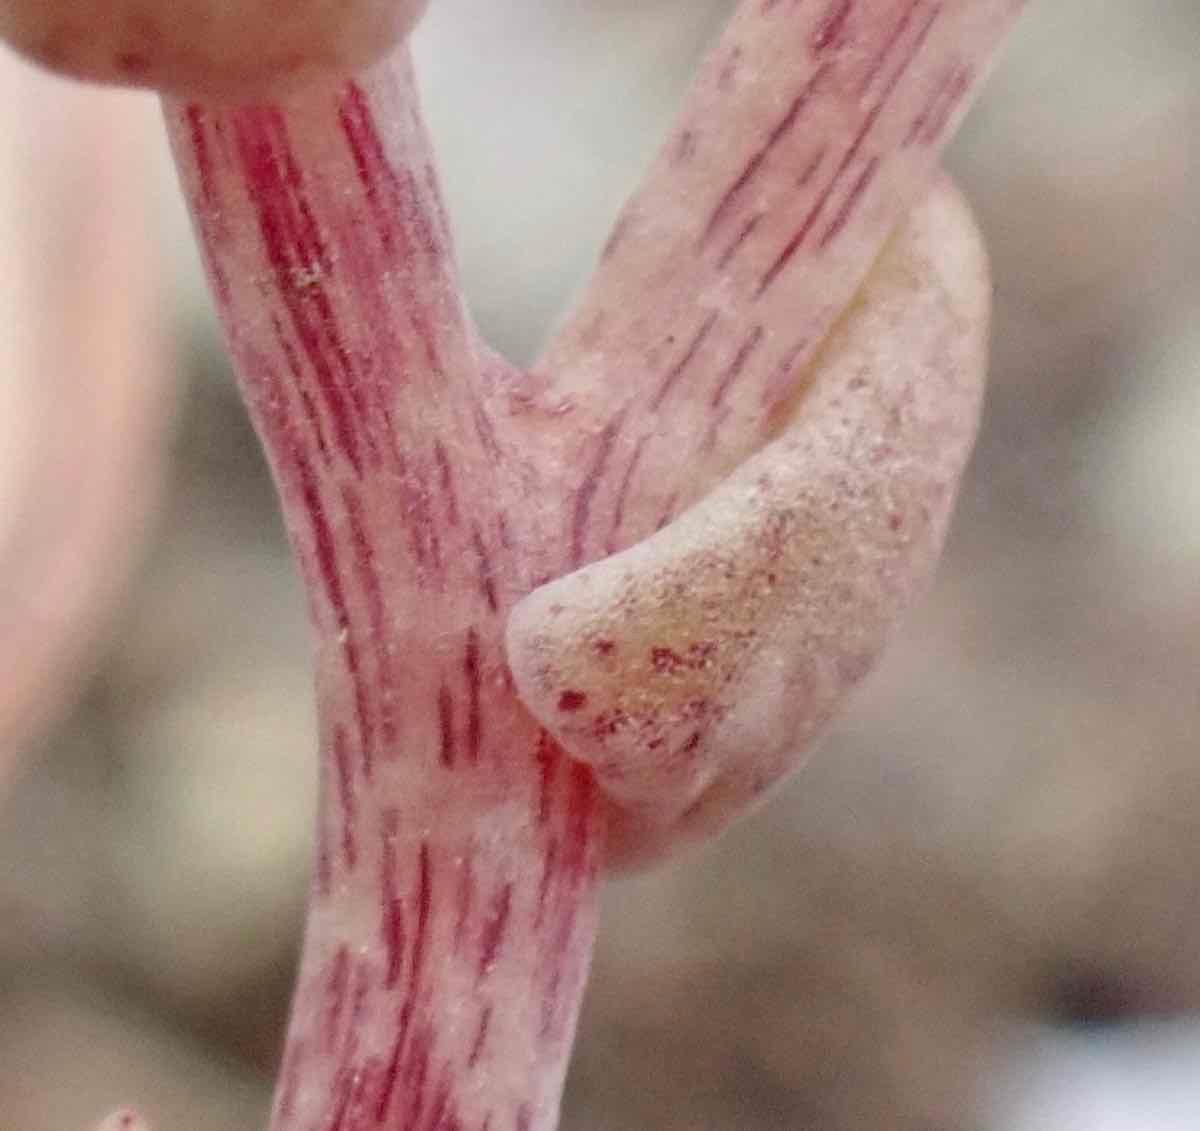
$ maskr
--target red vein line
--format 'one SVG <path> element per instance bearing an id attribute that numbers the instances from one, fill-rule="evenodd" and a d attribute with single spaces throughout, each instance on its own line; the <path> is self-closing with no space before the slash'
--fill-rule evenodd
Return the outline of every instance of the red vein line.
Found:
<path id="1" fill-rule="evenodd" d="M 718 270 L 723 271 L 735 255 L 744 245 L 759 225 L 764 217 L 762 213 L 755 213 L 745 223 L 719 257 L 716 264 Z"/>
<path id="2" fill-rule="evenodd" d="M 498 608 L 494 569 L 478 526 L 474 526 L 472 532 L 472 542 L 478 560 L 480 589 L 490 610 L 495 613 Z"/>
<path id="3" fill-rule="evenodd" d="M 773 407 L 773 402 L 777 400 L 780 387 L 789 384 L 792 373 L 801 355 L 809 344 L 808 337 L 801 339 L 788 349 L 773 372 L 763 391 L 763 403 L 765 407 Z"/>
<path id="4" fill-rule="evenodd" d="M 360 86 L 352 82 L 346 85 L 339 111 L 339 120 L 351 152 L 357 173 L 370 209 L 375 217 L 377 230 L 385 252 L 391 254 L 394 249 L 400 258 L 411 259 L 411 244 L 415 244 L 428 255 L 436 257 L 442 254 L 437 239 L 416 199 L 418 195 L 416 181 L 410 170 L 397 171 L 388 158 L 384 145 L 375 127 L 368 99 Z M 409 276 L 403 282 L 409 300 L 406 312 L 421 342 L 431 373 L 442 373 L 443 368 L 434 333 L 427 319 L 422 304 L 416 301 L 416 291 Z M 402 237 L 409 235 L 400 225 L 404 220 L 416 227 L 415 239 L 407 242 L 409 246 L 396 247 Z M 379 191 L 380 181 L 389 199 L 384 202 Z"/>
<path id="5" fill-rule="evenodd" d="M 679 492 L 673 492 L 667 499 L 664 504 L 659 517 L 655 525 L 655 532 L 663 529 L 668 523 L 674 515 L 679 499 Z"/>
<path id="6" fill-rule="evenodd" d="M 396 433 L 392 415 L 393 387 L 413 370 L 407 342 L 399 334 L 397 310 L 406 310 L 413 300 L 407 295 L 399 304 L 384 291 L 394 284 L 395 276 L 388 271 L 388 264 L 368 245 L 367 234 L 371 229 L 356 212 L 347 216 L 327 217 L 330 241 L 337 248 L 340 277 L 350 295 L 350 302 L 358 311 L 360 324 L 371 326 L 374 337 L 372 350 L 365 354 L 360 350 L 345 364 L 354 366 L 349 378 L 364 429 L 369 441 L 375 466 L 380 466 L 385 458 L 394 466 Z"/>
<path id="7" fill-rule="evenodd" d="M 723 428 L 730 415 L 730 409 L 726 406 L 719 409 L 712 417 L 706 430 L 704 439 L 700 450 L 710 454 L 714 449 L 718 435 Z"/>
<path id="8" fill-rule="evenodd" d="M 581 565 L 584 558 L 585 539 L 589 523 L 590 509 L 623 421 L 623 414 L 617 414 L 605 427 L 599 436 L 593 461 L 576 492 L 572 513 L 570 544 L 570 559 L 573 565 Z"/>
<path id="9" fill-rule="evenodd" d="M 347 868 L 353 871 L 357 862 L 357 849 L 354 832 L 356 813 L 356 802 L 350 757 L 345 730 L 339 726 L 334 732 L 333 751 L 337 776 L 338 794 L 342 812 L 342 849 Z"/>
<path id="10" fill-rule="evenodd" d="M 227 311 L 230 305 L 231 293 L 228 277 L 215 252 L 215 247 L 220 229 L 216 173 L 206 131 L 206 113 L 199 105 L 189 104 L 186 111 L 191 146 L 195 161 L 202 201 L 206 207 L 198 213 L 201 231 L 205 264 L 213 281 L 219 307 Z"/>
<path id="11" fill-rule="evenodd" d="M 696 356 L 717 322 L 718 312 L 714 310 L 710 312 L 696 332 L 685 351 L 668 372 L 648 406 L 651 411 L 656 411 L 661 405 Z"/>
<path id="12" fill-rule="evenodd" d="M 205 130 L 205 112 L 200 105 L 193 103 L 187 106 L 185 116 L 188 124 L 190 141 L 195 159 L 202 201 L 207 205 L 212 206 L 217 200 L 215 169 Z"/>
<path id="13" fill-rule="evenodd" d="M 811 38 L 811 46 L 814 52 L 821 52 L 840 45 L 843 39 L 847 21 L 854 6 L 854 0 L 834 0 L 833 4 L 822 17 Z"/>
<path id="14" fill-rule="evenodd" d="M 794 127 L 801 114 L 813 97 L 828 71 L 828 65 L 822 65 L 793 99 L 785 113 L 770 131 L 763 146 L 753 154 L 738 176 L 724 194 L 711 214 L 700 238 L 700 243 L 706 242 L 721 221 L 760 170 L 772 151 Z"/>
<path id="15" fill-rule="evenodd" d="M 437 1087 L 433 1104 L 426 1125 L 426 1131 L 445 1131 L 444 1119 L 449 1105 L 451 1088 L 449 1081 L 443 1078 Z"/>
<path id="16" fill-rule="evenodd" d="M 872 108 L 826 187 L 816 199 L 799 227 L 760 281 L 755 297 L 760 298 L 782 273 L 803 245 L 829 201 L 843 174 L 853 160 L 867 135 L 876 122 L 881 106 L 881 102 Z"/>
<path id="17" fill-rule="evenodd" d="M 432 1038 L 427 1032 L 421 1031 L 414 1040 L 414 1045 L 407 1067 L 406 1078 L 409 1083 L 408 1094 L 410 1106 L 406 1114 L 405 1131 L 412 1131 L 419 1126 L 426 1102 L 425 1085 L 429 1072 Z"/>
<path id="18" fill-rule="evenodd" d="M 334 547 L 335 541 L 322 504 L 311 466 L 300 451 L 296 450 L 291 455 L 299 482 L 302 499 L 312 532 L 318 573 L 332 609 L 342 642 L 343 659 L 354 690 L 356 715 L 365 747 L 365 738 L 369 732 L 365 691 L 360 679 L 357 647 L 349 632 L 349 614 Z"/>
<path id="19" fill-rule="evenodd" d="M 614 513 L 606 545 L 606 551 L 611 554 L 616 550 L 618 533 L 624 520 L 624 515 L 633 478 L 650 438 L 647 434 L 639 437 L 618 489 L 614 507 Z"/>
<path id="20" fill-rule="evenodd" d="M 328 1131 L 343 1131 L 353 1092 L 353 1076 L 343 1068 L 338 1070 L 334 1092 L 334 1106 L 332 1116 L 327 1126 Z"/>
<path id="21" fill-rule="evenodd" d="M 289 1122 L 294 1114 L 296 1093 L 299 1081 L 299 1070 L 307 1051 L 304 1040 L 296 1040 L 290 1044 L 290 1048 L 285 1052 L 284 1061 L 280 1071 L 281 1084 L 278 1105 L 278 1114 L 280 1122 Z"/>
<path id="22" fill-rule="evenodd" d="M 474 1068 L 478 1063 L 485 1045 L 492 1017 L 493 1007 L 489 1004 L 482 1010 L 478 1027 L 467 1062 L 468 1068 Z"/>
<path id="23" fill-rule="evenodd" d="M 451 465 L 445 447 L 439 439 L 434 446 L 435 461 L 438 467 L 442 490 L 446 499 L 448 524 L 452 526 L 458 525 L 459 519 L 459 512 L 457 496 Z"/>
<path id="24" fill-rule="evenodd" d="M 480 441 L 486 456 L 491 463 L 495 464 L 501 462 L 503 454 L 491 419 L 482 405 L 477 402 L 472 403 L 472 420 L 476 434 Z"/>
<path id="25" fill-rule="evenodd" d="M 817 148 L 808 164 L 802 171 L 795 184 L 796 189 L 805 188 L 815 175 L 824 159 L 828 148 L 827 144 L 822 144 Z"/>
<path id="26" fill-rule="evenodd" d="M 293 458 L 300 483 L 303 504 L 312 530 L 319 575 L 340 631 L 349 628 L 349 618 L 334 546 L 334 541 L 310 465 L 303 455 L 296 451 Z"/>
<path id="27" fill-rule="evenodd" d="M 305 182 L 293 150 L 283 114 L 277 111 L 265 115 L 263 120 L 266 132 L 275 136 L 267 142 L 269 150 L 282 165 L 284 190 L 280 202 L 285 211 L 289 211 L 295 245 L 301 256 L 298 266 L 306 268 L 315 263 L 325 276 L 332 271 L 333 261 L 312 210 L 305 188 Z M 330 368 L 344 379 L 345 391 L 360 422 L 367 420 L 364 393 L 357 380 L 347 350 L 338 332 L 338 323 L 323 283 L 312 287 L 299 287 L 291 275 L 283 280 L 290 294 L 301 290 L 308 295 L 319 316 L 317 330 L 323 334 L 335 362 Z M 377 454 L 373 437 L 367 432 L 364 437 L 373 454 Z"/>
<path id="28" fill-rule="evenodd" d="M 378 682 L 387 688 L 393 683 L 390 660 L 386 651 L 385 608 L 380 580 L 374 566 L 374 549 L 368 537 L 360 497 L 350 486 L 346 484 L 341 491 L 350 534 L 350 542 L 354 549 L 354 566 L 366 598 L 370 640 L 375 643 L 375 656 Z M 358 705 L 362 730 L 362 755 L 364 776 L 370 779 L 373 765 L 374 725 L 367 713 L 366 699 Z M 393 729 L 385 725 L 386 730 Z"/>
<path id="29" fill-rule="evenodd" d="M 266 128 L 274 133 L 273 150 L 282 161 L 286 191 L 282 199 L 283 206 L 293 208 L 292 221 L 302 259 L 298 265 L 306 269 L 315 262 L 322 271 L 322 280 L 310 287 L 300 288 L 292 275 L 282 280 L 288 295 L 303 291 L 303 302 L 310 303 L 317 313 L 317 331 L 324 341 L 332 359 L 328 366 L 331 377 L 338 376 L 358 422 L 363 427 L 362 435 L 373 464 L 379 464 L 379 451 L 376 439 L 370 428 L 364 389 L 338 328 L 338 321 L 324 283 L 333 270 L 333 261 L 312 210 L 301 171 L 291 144 L 283 113 L 273 112 L 265 117 Z"/>
<path id="30" fill-rule="evenodd" d="M 539 768 L 538 822 L 541 826 L 547 824 L 551 813 L 551 786 L 560 762 L 556 745 L 548 732 L 542 730 L 539 735 L 535 758 Z"/>
<path id="31" fill-rule="evenodd" d="M 316 441 L 318 452 L 324 464 L 329 466 L 329 452 L 324 433 L 324 428 L 311 393 L 303 384 L 303 369 L 293 346 L 284 332 L 282 324 L 277 314 L 272 314 L 272 323 L 276 341 L 284 357 L 295 387 L 299 395 L 303 411 Z"/>
<path id="32" fill-rule="evenodd" d="M 432 908 L 432 862 L 428 842 L 423 840 L 419 852 L 419 871 L 416 895 L 417 915 L 416 931 L 414 936 L 411 981 L 415 985 L 421 973 L 427 948 L 429 928 Z"/>
<path id="33" fill-rule="evenodd" d="M 931 145 L 946 127 L 956 107 L 969 88 L 972 71 L 968 65 L 958 65 L 949 70 L 920 114 L 914 121 L 905 140 L 905 145 L 911 145 L 919 141 Z"/>
<path id="34" fill-rule="evenodd" d="M 472 857 L 468 854 L 463 861 L 460 870 L 458 890 L 458 904 L 454 935 L 454 948 L 456 952 L 461 949 L 474 900 L 475 888 L 474 870 Z"/>
<path id="35" fill-rule="evenodd" d="M 543 870 L 539 885 L 534 921 L 535 928 L 541 928 L 548 905 L 548 899 L 552 882 L 557 876 L 557 863 L 559 852 L 559 840 L 555 837 L 551 837 L 544 855 Z"/>
<path id="36" fill-rule="evenodd" d="M 377 1125 L 382 1123 L 388 1112 L 395 1089 L 398 1083 L 402 1056 L 407 1036 L 407 1025 L 401 1024 L 393 1044 L 391 1053 L 384 1070 L 374 1112 Z"/>
<path id="37" fill-rule="evenodd" d="M 266 111 L 245 111 L 235 120 L 237 149 L 249 187 L 267 259 L 276 275 L 278 289 L 298 339 L 311 366 L 319 390 L 329 412 L 339 449 L 357 473 L 362 474 L 362 461 L 358 437 L 351 426 L 352 410 L 335 372 L 345 359 L 333 334 L 334 313 L 321 285 L 302 290 L 295 285 L 294 273 L 314 262 L 324 264 L 328 257 L 312 229 L 311 216 L 297 206 L 298 178 L 286 176 L 266 127 L 271 119 L 263 120 Z"/>
<path id="38" fill-rule="evenodd" d="M 381 883 L 382 891 L 382 921 L 381 926 L 386 956 L 385 987 L 392 990 L 398 983 L 402 969 L 405 940 L 404 911 L 403 901 L 398 888 L 398 866 L 395 841 L 398 830 L 398 813 L 394 810 L 389 810 L 383 817 Z"/>
<path id="39" fill-rule="evenodd" d="M 467 684 L 468 698 L 468 712 L 466 746 L 467 758 L 471 764 L 478 764 L 480 756 L 482 740 L 481 679 L 479 645 L 479 635 L 474 627 L 468 631 L 464 654 L 463 669 Z"/>
<path id="40" fill-rule="evenodd" d="M 513 890 L 513 883 L 507 883 L 501 889 L 493 901 L 482 935 L 477 973 L 480 978 L 484 977 L 494 965 L 503 942 L 511 913 Z"/>
<path id="41" fill-rule="evenodd" d="M 344 1044 L 344 1055 L 347 1060 L 351 1059 L 357 1051 L 371 972 L 369 960 L 363 958 L 355 965 L 354 988 Z"/>
<path id="42" fill-rule="evenodd" d="M 711 408 L 715 410 L 720 408 L 730 388 L 744 369 L 750 357 L 761 343 L 765 335 L 764 328 L 760 325 L 755 327 L 744 341 L 730 364 L 726 369 L 714 391 L 710 402 Z"/>
<path id="43" fill-rule="evenodd" d="M 841 178 L 857 156 L 864 142 L 874 127 L 889 97 L 921 48 L 941 10 L 939 3 L 933 6 L 928 19 L 899 67 L 880 93 L 826 188 L 814 204 L 796 232 L 767 271 L 760 282 L 755 298 L 760 298 L 783 272 L 807 238 L 830 199 Z M 898 32 L 889 43 L 877 62 L 879 67 L 901 36 Z M 906 26 L 919 0 L 915 0 L 900 25 L 901 32 Z"/>
<path id="44" fill-rule="evenodd" d="M 755 213 L 746 222 L 718 259 L 716 265 L 719 270 L 724 270 L 740 250 L 745 246 L 764 218 L 764 213 Z M 822 144 L 816 151 L 795 182 L 794 188 L 798 190 L 806 187 L 818 170 L 827 152 L 827 146 Z"/>
<path id="45" fill-rule="evenodd" d="M 438 699 L 438 712 L 440 736 L 439 759 L 442 766 L 449 769 L 454 767 L 455 759 L 455 743 L 453 713 L 453 699 L 449 688 L 443 684 L 439 690 Z"/>
<path id="46" fill-rule="evenodd" d="M 910 0 L 910 1 L 869 65 L 857 92 L 860 97 L 866 93 L 882 69 L 888 57 L 906 31 L 923 0 Z"/>
<path id="47" fill-rule="evenodd" d="M 507 519 L 503 511 L 499 511 L 496 516 L 497 535 L 501 546 L 507 549 L 511 550 L 513 545 Z"/>
<path id="48" fill-rule="evenodd" d="M 326 1052 L 332 1052 L 336 1045 L 336 1041 L 349 983 L 349 950 L 347 944 L 341 944 L 331 960 L 325 988 L 326 1007 L 324 1021 L 323 1043 Z"/>
<path id="49" fill-rule="evenodd" d="M 821 236 L 818 242 L 818 249 L 825 250 L 844 228 L 858 203 L 878 172 L 880 164 L 880 157 L 876 156 L 870 159 L 849 191 L 837 213 Z"/>
<path id="50" fill-rule="evenodd" d="M 881 107 L 892 93 L 910 67 L 926 41 L 933 26 L 941 14 L 943 6 L 940 2 L 931 6 L 928 17 L 908 50 L 903 57 L 899 65 L 881 92 L 878 103 Z"/>

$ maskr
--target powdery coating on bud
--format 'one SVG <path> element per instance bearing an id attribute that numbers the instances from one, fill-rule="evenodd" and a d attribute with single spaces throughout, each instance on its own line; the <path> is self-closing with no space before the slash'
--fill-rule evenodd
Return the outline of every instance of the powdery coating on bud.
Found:
<path id="1" fill-rule="evenodd" d="M 344 73 L 376 60 L 411 29 L 425 8 L 424 0 L 180 0 L 0 0 L 0 35 L 37 62 L 75 77 L 215 97 L 246 98 L 321 72 Z"/>
<path id="2" fill-rule="evenodd" d="M 617 865 L 632 863 L 723 825 L 791 768 L 842 697 L 868 671 L 897 615 L 932 573 L 976 427 L 985 360 L 989 286 L 982 248 L 966 208 L 952 189 L 942 184 L 921 206 L 886 251 L 862 293 L 817 360 L 814 382 L 784 420 L 780 434 L 705 498 L 654 537 L 536 590 L 513 610 L 506 642 L 519 694 L 570 755 L 588 764 L 621 813 L 611 850 Z"/>

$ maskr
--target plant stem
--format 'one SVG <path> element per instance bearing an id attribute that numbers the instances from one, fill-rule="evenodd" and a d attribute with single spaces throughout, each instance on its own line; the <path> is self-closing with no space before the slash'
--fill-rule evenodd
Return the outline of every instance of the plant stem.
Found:
<path id="1" fill-rule="evenodd" d="M 168 104 L 170 134 L 243 390 L 268 453 L 316 624 L 322 785 L 317 857 L 308 932 L 274 1113 L 275 1128 L 553 1128 L 592 942 L 604 819 L 588 772 L 569 764 L 514 698 L 500 637 L 507 610 L 553 563 L 536 528 L 545 510 L 520 459 L 505 459 L 489 405 L 514 377 L 478 343 L 465 317 L 407 54 L 402 52 L 354 82 L 312 89 L 270 106 L 228 108 Z"/>

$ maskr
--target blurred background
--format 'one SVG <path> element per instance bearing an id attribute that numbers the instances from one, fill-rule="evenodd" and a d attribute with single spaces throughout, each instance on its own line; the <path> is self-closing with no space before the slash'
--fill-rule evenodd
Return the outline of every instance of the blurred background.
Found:
<path id="1" fill-rule="evenodd" d="M 647 878 L 612 885 L 566 1102 L 563 1131 L 1085 1131 L 1200 1128 L 1200 208 L 1200 7 L 1192 0 L 1042 0 L 1030 9 L 948 161 L 977 207 L 993 256 L 997 295 L 988 417 L 938 584 L 803 774 L 767 808 L 710 848 Z M 316 773 L 306 626 L 268 481 L 215 331 L 149 99 L 126 95 L 95 129 L 141 120 L 132 189 L 146 198 L 132 225 L 155 232 L 166 262 L 136 249 L 158 281 L 133 353 L 153 375 L 127 393 L 143 406 L 144 470 L 113 506 L 131 519 L 118 556 L 94 559 L 126 583 L 88 649 L 77 643 L 11 749 L 0 815 L 0 1130 L 79 1130 L 120 1102 L 138 1102 L 164 1131 L 245 1131 L 262 1126 L 289 993 L 306 888 Z M 698 56 L 731 7 L 724 0 L 441 0 L 417 37 L 427 111 L 442 159 L 470 301 L 491 339 L 517 361 L 528 358 L 587 271 L 615 211 L 664 132 Z M 36 212 L 13 186 L 54 175 L 97 195 L 90 157 L 22 173 L 20 162 L 50 144 L 41 132 L 26 151 L 1 147 L 1 309 Z M 0 349 L 0 475 L 15 475 L 37 383 Z M 24 78 L 0 109 L 26 128 L 49 80 Z M 23 542 L 0 489 L 0 565 L 20 560 Z M 82 236 L 59 265 L 63 276 L 87 275 Z M 0 572 L 0 615 L 21 596 Z M 77 369 L 54 377 L 69 392 L 92 379 Z M 107 282 L 107 305 L 133 285 Z"/>

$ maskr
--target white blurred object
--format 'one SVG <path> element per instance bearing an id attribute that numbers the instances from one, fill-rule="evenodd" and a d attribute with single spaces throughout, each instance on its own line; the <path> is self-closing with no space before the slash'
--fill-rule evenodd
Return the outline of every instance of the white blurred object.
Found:
<path id="1" fill-rule="evenodd" d="M 193 1038 L 116 995 L 60 976 L 52 990 L 44 986 L 11 989 L 0 995 L 4 1023 L 0 1030 L 0 1110 L 4 1131 L 115 1131 L 109 1124 L 96 1128 L 98 1116 L 133 1097 L 154 1131 L 248 1131 L 262 1127 L 269 1095 L 266 1083 L 244 1067 L 232 1065 Z M 126 1129 L 117 1123 L 118 1131 L 145 1131 L 144 1125 Z"/>
<path id="2" fill-rule="evenodd" d="M 1194 277 L 1200 242 L 1194 199 L 1195 172 L 1200 158 L 1200 74 L 1191 63 L 1200 31 L 1195 0 L 1161 0 L 1150 16 L 1145 6 L 1132 3 L 1099 5 L 1090 0 L 1060 0 L 1029 5 L 980 104 L 954 145 L 950 162 L 978 213 L 994 264 L 1001 314 L 997 350 L 1034 361 L 1026 366 L 1040 381 L 1060 367 L 1071 367 L 1074 350 L 1172 300 Z"/>
<path id="3" fill-rule="evenodd" d="M 589 0 L 437 0 L 414 38 L 424 107 L 443 172 L 467 294 L 487 337 L 517 362 L 527 361 L 570 292 L 583 282 L 625 197 L 632 191 L 664 135 L 702 53 L 734 6 L 731 0 Z"/>
<path id="4" fill-rule="evenodd" d="M 1132 1023 L 1089 1030 L 1036 1030 L 1020 1042 L 996 1091 L 990 1131 L 1193 1131 L 1200 1126 L 1200 1019 Z"/>
<path id="5" fill-rule="evenodd" d="M 1195 321 L 1194 306 L 1151 327 L 1140 357 L 1138 381 L 1127 410 L 1116 416 L 1116 426 L 1096 444 L 1099 465 L 1096 483 L 1100 512 L 1123 553 L 1127 567 L 1155 580 L 1139 590 L 1146 603 L 1194 602 L 1196 576 L 1200 568 L 1200 452 L 1195 441 L 1200 429 L 1200 329 Z"/>

